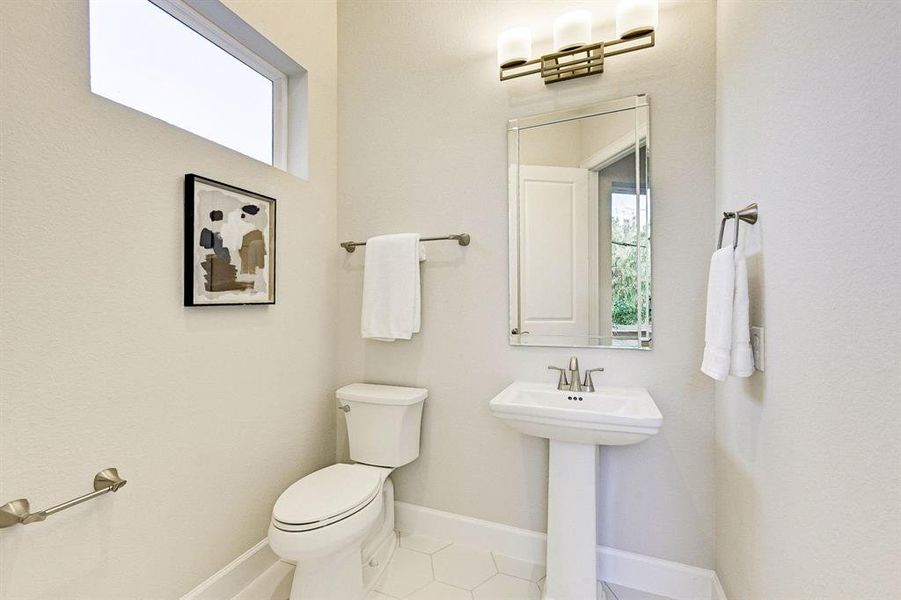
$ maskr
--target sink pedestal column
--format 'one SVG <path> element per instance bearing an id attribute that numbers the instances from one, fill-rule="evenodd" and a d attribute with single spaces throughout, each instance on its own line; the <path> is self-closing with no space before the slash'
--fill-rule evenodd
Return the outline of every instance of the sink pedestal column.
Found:
<path id="1" fill-rule="evenodd" d="M 597 446 L 590 444 L 581 444 L 557 441 L 550 439 L 549 446 L 548 518 L 547 531 L 547 573 L 544 596 L 544 600 L 598 600 L 596 556 L 596 468 Z"/>

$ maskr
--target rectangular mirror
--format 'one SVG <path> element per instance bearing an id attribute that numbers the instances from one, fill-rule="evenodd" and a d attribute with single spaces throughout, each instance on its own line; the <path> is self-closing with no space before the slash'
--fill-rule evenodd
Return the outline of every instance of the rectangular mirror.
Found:
<path id="1" fill-rule="evenodd" d="M 577 109 L 511 120 L 508 127 L 509 167 L 510 341 L 512 345 L 650 349 L 652 334 L 651 287 L 651 195 L 649 175 L 650 144 L 648 96 L 640 95 Z"/>

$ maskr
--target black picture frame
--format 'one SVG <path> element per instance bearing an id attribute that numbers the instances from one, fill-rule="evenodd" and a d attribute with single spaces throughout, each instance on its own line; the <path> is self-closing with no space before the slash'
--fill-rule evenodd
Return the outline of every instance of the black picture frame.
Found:
<path id="1" fill-rule="evenodd" d="M 277 251 L 276 223 L 276 199 L 262 194 L 192 173 L 187 173 L 185 177 L 184 216 L 184 296 L 183 301 L 185 307 L 211 306 L 227 306 L 274 305 L 276 301 L 276 257 Z M 253 202 L 262 202 L 267 204 L 269 244 L 265 246 L 264 263 L 268 269 L 266 300 L 230 301 L 217 301 L 213 299 L 206 301 L 198 301 L 195 286 L 198 282 L 198 252 L 201 247 L 196 229 L 197 198 L 198 184 L 202 186 L 216 188 L 240 197 L 249 198 Z M 239 296 L 250 293 L 245 290 L 229 290 L 229 296 Z M 204 293 L 213 294 L 223 293 L 222 291 L 206 289 Z M 215 261 L 208 253 L 205 257 Z M 221 211 L 212 211 L 221 213 L 218 218 L 222 219 Z M 227 256 L 229 250 L 223 249 Z M 221 249 L 221 236 L 219 240 Z"/>

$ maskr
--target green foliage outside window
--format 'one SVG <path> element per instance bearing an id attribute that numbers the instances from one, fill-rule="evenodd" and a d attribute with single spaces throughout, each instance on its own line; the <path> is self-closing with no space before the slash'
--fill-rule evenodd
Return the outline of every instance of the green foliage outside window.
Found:
<path id="1" fill-rule="evenodd" d="M 637 280 L 638 273 L 636 269 L 636 225 L 634 217 L 620 218 L 614 216 L 611 220 L 611 276 L 612 298 L 612 321 L 615 326 L 633 326 L 638 324 Z M 646 236 L 641 236 L 641 258 L 640 262 L 642 285 L 642 297 L 647 298 L 649 294 L 650 270 L 649 249 Z"/>

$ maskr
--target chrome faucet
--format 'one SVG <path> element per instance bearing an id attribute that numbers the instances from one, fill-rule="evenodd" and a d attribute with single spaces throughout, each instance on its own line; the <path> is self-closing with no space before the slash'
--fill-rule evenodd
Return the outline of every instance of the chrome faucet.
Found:
<path id="1" fill-rule="evenodd" d="M 552 366 L 547 367 L 550 370 L 555 370 L 559 372 L 559 376 L 557 389 L 562 391 L 583 392 L 581 391 L 593 392 L 596 390 L 590 373 L 604 371 L 604 368 L 598 368 L 590 369 L 585 372 L 584 381 L 580 381 L 580 372 L 578 358 L 574 356 L 571 357 L 568 369 Z"/>

